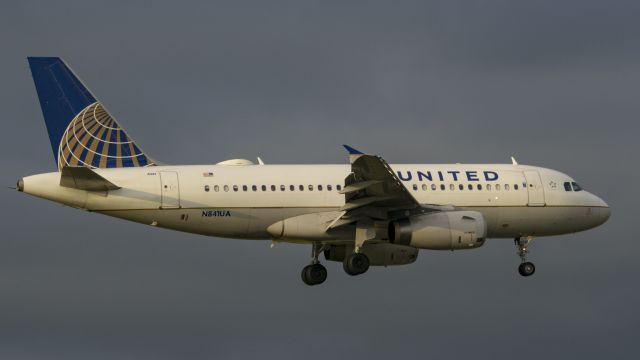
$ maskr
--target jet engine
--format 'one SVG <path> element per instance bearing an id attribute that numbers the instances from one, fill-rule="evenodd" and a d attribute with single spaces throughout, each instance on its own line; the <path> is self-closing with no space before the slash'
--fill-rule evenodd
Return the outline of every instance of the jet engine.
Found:
<path id="1" fill-rule="evenodd" d="M 483 246 L 487 231 L 486 223 L 482 214 L 475 211 L 444 211 L 425 214 L 390 222 L 388 229 L 389 241 L 393 244 L 410 246 L 421 249 L 444 250 L 471 249 Z"/>
<path id="2" fill-rule="evenodd" d="M 407 246 L 389 244 L 387 243 L 365 243 L 360 252 L 365 254 L 369 259 L 371 266 L 379 266 L 404 265 L 412 263 L 416 261 L 418 254 L 418 249 Z M 325 260 L 332 261 L 343 262 L 347 255 L 351 254 L 354 249 L 353 245 L 349 246 L 345 245 L 331 245 L 324 252 Z"/>

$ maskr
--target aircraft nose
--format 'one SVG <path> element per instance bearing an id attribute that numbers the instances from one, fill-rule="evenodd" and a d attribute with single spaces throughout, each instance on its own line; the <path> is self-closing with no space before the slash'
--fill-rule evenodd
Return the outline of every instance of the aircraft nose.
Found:
<path id="1" fill-rule="evenodd" d="M 608 205 L 605 207 L 600 208 L 600 211 L 599 211 L 601 219 L 601 223 L 604 223 L 610 218 L 611 214 L 611 210 L 609 206 Z"/>
<path id="2" fill-rule="evenodd" d="M 597 217 L 599 225 L 604 223 L 610 218 L 611 214 L 611 210 L 609 206 L 605 201 L 598 197 L 594 195 L 593 196 L 595 197 L 597 205 L 596 217 Z"/>

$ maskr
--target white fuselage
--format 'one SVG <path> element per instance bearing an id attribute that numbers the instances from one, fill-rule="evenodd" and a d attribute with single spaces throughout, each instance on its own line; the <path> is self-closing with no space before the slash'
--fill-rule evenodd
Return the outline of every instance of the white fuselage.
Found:
<path id="1" fill-rule="evenodd" d="M 271 239 L 267 229 L 270 225 L 287 218 L 305 214 L 337 210 L 345 204 L 345 196 L 338 192 L 350 170 L 350 165 L 200 165 L 196 166 L 160 166 L 136 168 L 95 169 L 96 173 L 122 188 L 110 191 L 86 191 L 60 186 L 60 172 L 30 176 L 23 179 L 23 192 L 71 206 L 142 223 L 176 230 L 212 236 L 246 239 Z M 606 203 L 596 196 L 586 191 L 567 191 L 562 184 L 574 181 L 565 174 L 545 168 L 517 165 L 484 165 L 449 164 L 445 165 L 391 165 L 411 194 L 422 204 L 451 205 L 458 208 L 480 211 L 485 218 L 489 238 L 511 238 L 523 236 L 545 236 L 576 232 L 596 227 L 608 219 L 610 211 Z"/>

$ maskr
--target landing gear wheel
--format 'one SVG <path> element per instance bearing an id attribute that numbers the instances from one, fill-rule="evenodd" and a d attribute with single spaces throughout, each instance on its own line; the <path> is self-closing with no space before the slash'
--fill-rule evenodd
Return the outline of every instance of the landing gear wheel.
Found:
<path id="1" fill-rule="evenodd" d="M 530 276 L 534 274 L 535 272 L 535 267 L 533 263 L 529 262 L 524 262 L 519 265 L 518 270 L 519 274 L 526 277 L 526 276 Z"/>
<path id="2" fill-rule="evenodd" d="M 518 268 L 518 271 L 520 275 L 525 277 L 533 275 L 535 271 L 535 267 L 533 263 L 526 261 L 526 256 L 528 253 L 528 246 L 534 238 L 529 236 L 527 237 L 521 237 L 513 239 L 518 250 L 518 255 L 521 259 L 521 263 Z"/>
<path id="3" fill-rule="evenodd" d="M 346 273 L 353 276 L 361 274 L 366 272 L 370 266 L 370 262 L 368 258 L 365 254 L 359 253 L 352 253 L 345 259 L 343 263 L 343 267 Z"/>
<path id="4" fill-rule="evenodd" d="M 321 284 L 326 280 L 327 276 L 327 272 L 326 268 L 322 265 L 318 263 L 319 264 L 312 264 L 304 267 L 301 274 L 304 283 L 311 286 Z"/>

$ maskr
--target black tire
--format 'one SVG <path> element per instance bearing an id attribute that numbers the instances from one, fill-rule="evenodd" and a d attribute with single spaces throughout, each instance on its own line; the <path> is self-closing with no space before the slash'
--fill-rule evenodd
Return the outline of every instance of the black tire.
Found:
<path id="1" fill-rule="evenodd" d="M 323 265 L 319 264 L 313 264 L 304 267 L 301 274 L 304 283 L 311 286 L 321 284 L 326 280 L 327 276 L 327 270 Z"/>
<path id="2" fill-rule="evenodd" d="M 352 253 L 344 260 L 343 267 L 346 273 L 353 276 L 361 274 L 366 272 L 370 266 L 370 262 L 368 258 L 365 254 L 359 253 Z"/>
<path id="3" fill-rule="evenodd" d="M 535 272 L 535 267 L 533 263 L 529 262 L 524 262 L 519 265 L 518 270 L 518 271 L 520 275 L 525 277 L 533 275 Z"/>

